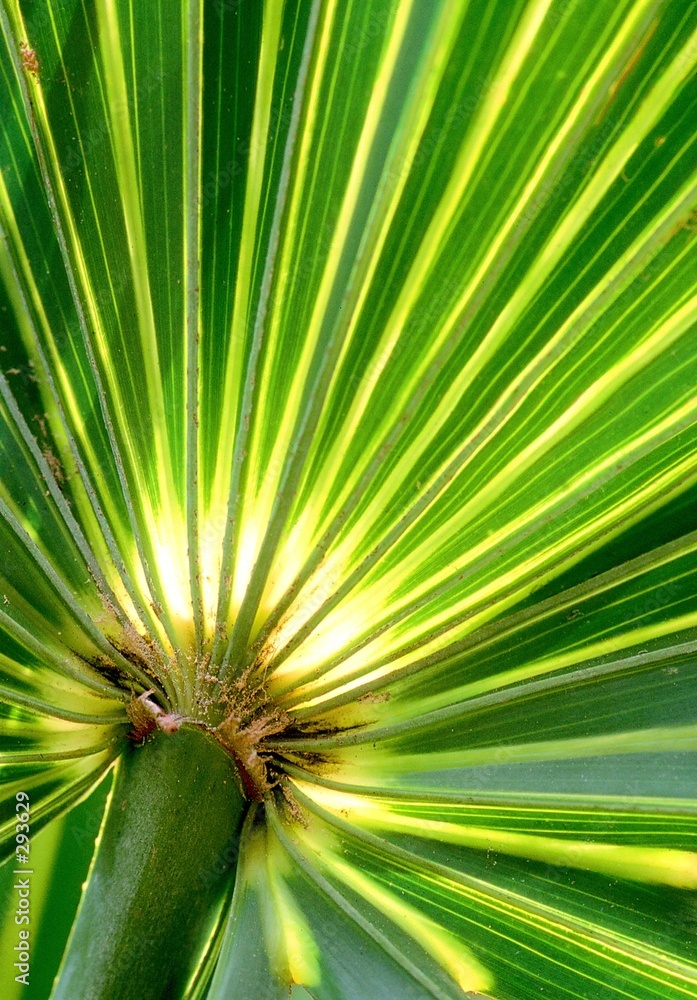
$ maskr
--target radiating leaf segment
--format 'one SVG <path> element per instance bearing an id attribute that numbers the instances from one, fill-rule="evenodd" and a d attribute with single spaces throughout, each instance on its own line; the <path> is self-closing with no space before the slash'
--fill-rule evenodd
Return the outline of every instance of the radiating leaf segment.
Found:
<path id="1" fill-rule="evenodd" d="M 697 95 L 697 8 L 693 2 L 550 0 L 375 0 L 70 2 L 3 0 L 0 135 L 0 719 L 2 844 L 11 851 L 15 791 L 31 795 L 34 832 L 83 798 L 118 760 L 99 848 L 54 996 L 124 996 L 130 965 L 84 957 L 113 925 L 153 996 L 284 998 L 293 985 L 313 997 L 538 997 L 697 997 L 694 938 L 697 558 L 694 513 L 697 467 L 694 106 Z M 140 885 L 148 914 L 171 894 L 170 930 L 138 952 L 144 925 L 123 904 L 99 917 L 99 884 L 110 870 L 115 900 Z M 161 863 L 160 849 L 183 860 L 186 836 L 219 830 L 204 892 Z M 193 897 L 202 903 L 166 979 L 156 969 Z M 149 821 L 149 858 L 114 877 L 129 835 Z M 123 817 L 114 803 L 143 782 L 154 805 Z M 200 793 L 200 811 L 177 831 L 167 819 L 168 801 L 185 810 Z"/>

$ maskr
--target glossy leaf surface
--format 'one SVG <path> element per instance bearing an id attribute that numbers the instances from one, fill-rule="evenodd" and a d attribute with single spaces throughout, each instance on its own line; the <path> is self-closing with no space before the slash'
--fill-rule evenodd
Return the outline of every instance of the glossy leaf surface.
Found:
<path id="1" fill-rule="evenodd" d="M 157 706 L 156 741 L 189 719 L 226 739 L 250 798 L 237 879 L 178 996 L 356 999 L 366 997 L 590 998 L 657 1000 L 697 996 L 697 711 L 697 215 L 697 5 L 656 0 L 346 0 L 159 0 L 155 3 L 3 0 L 0 103 L 0 734 L 3 856 L 13 853 L 15 791 L 31 795 L 33 831 L 84 797 L 123 750 L 137 699 Z"/>

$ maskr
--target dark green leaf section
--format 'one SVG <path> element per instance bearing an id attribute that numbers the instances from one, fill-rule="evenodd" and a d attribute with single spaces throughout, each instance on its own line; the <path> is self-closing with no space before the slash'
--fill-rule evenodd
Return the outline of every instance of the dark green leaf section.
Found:
<path id="1" fill-rule="evenodd" d="M 116 777 L 97 852 L 53 996 L 55 1000 L 111 1000 L 134 992 L 145 1000 L 178 996 L 193 971 L 216 921 L 215 913 L 236 862 L 235 850 L 244 807 L 233 762 L 213 737 L 198 729 L 184 727 L 174 734 L 161 734 L 141 748 L 133 748 L 123 756 Z"/>
<path id="2" fill-rule="evenodd" d="M 271 969 L 269 952 L 265 938 L 259 888 L 246 875 L 245 867 L 248 862 L 254 836 L 253 832 L 256 810 L 252 809 L 247 819 L 240 846 L 239 876 L 236 881 L 234 894 L 224 934 L 218 967 L 207 995 L 207 1000 L 247 1000 L 250 996 L 263 1000 L 285 1000 L 288 994 L 289 984 L 283 982 Z"/>
<path id="3" fill-rule="evenodd" d="M 305 856 L 293 835 L 283 831 L 276 819 L 273 826 L 288 857 L 295 862 L 288 886 L 305 919 L 321 959 L 316 983 L 308 985 L 309 994 L 319 1000 L 351 1000 L 355 997 L 369 995 L 377 1000 L 390 1000 L 396 996 L 419 1000 L 456 1000 L 465 996 L 474 998 L 475 994 L 468 990 L 465 994 L 428 952 L 416 934 L 412 937 L 367 900 L 363 894 L 331 879 L 316 858 Z"/>
<path id="4" fill-rule="evenodd" d="M 594 997 L 602 984 L 602 996 L 637 1000 L 665 1000 L 695 996 L 694 950 L 684 939 L 692 936 L 695 916 L 693 893 L 662 890 L 574 870 L 508 858 L 493 850 L 473 852 L 416 837 L 382 836 L 361 832 L 336 816 L 330 820 L 335 830 L 334 851 L 319 847 L 332 839 L 314 816 L 299 839 L 315 846 L 304 862 L 327 876 L 335 886 L 348 865 L 411 908 L 471 948 L 489 970 L 493 980 L 492 995 L 503 1000 L 531 999 L 540 995 L 540 986 L 563 999 Z"/>
<path id="5" fill-rule="evenodd" d="M 83 799 L 123 750 L 104 832 L 57 991 L 61 999 L 457 1000 L 467 994 L 513 1000 L 682 1000 L 696 996 L 697 775 L 697 342 L 696 3 L 646 0 L 0 0 L 0 846 L 12 853 L 17 790 L 31 796 L 33 833 Z M 269 796 L 246 821 L 231 762 L 200 728 L 162 733 L 141 749 L 126 742 L 125 702 L 152 687 L 164 728 L 222 713 L 257 779 L 271 762 Z M 60 825 L 53 824 L 36 846 L 57 860 Z M 66 914 L 53 899 L 42 912 L 40 935 Z"/>

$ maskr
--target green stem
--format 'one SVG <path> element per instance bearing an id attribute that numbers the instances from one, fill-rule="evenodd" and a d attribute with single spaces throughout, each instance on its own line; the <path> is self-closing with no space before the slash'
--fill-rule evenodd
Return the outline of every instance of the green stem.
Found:
<path id="1" fill-rule="evenodd" d="M 143 1000 L 163 1000 L 181 995 L 206 945 L 219 904 L 234 875 L 242 820 L 247 809 L 232 759 L 210 734 L 199 728 L 185 726 L 173 734 L 160 733 L 143 747 L 128 747 L 120 763 L 89 878 L 51 1000 L 123 1000 L 126 996 Z"/>

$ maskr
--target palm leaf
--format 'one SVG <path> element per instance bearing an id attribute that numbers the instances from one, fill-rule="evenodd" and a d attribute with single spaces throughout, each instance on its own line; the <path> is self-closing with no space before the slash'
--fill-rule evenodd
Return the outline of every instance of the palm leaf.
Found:
<path id="1" fill-rule="evenodd" d="M 695 998 L 696 771 L 697 479 L 697 177 L 692 124 L 697 96 L 697 5 L 654 0 L 436 0 L 160 1 L 156 3 L 2 0 L 0 143 L 0 668 L 3 858 L 14 855 L 16 792 L 30 795 L 33 835 L 43 826 L 62 859 L 57 823 L 123 758 L 153 755 L 125 738 L 210 729 L 233 757 L 249 798 L 239 852 L 224 857 L 205 932 L 174 992 L 181 997 L 491 997 Z M 89 882 L 67 956 L 92 907 Z M 106 810 L 105 831 L 116 829 L 120 790 Z M 144 996 L 161 997 L 165 979 L 139 984 Z M 55 995 L 70 991 L 68 956 Z M 210 809 L 227 809 L 225 789 Z"/>

